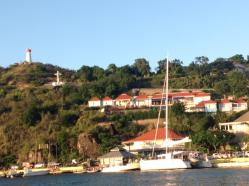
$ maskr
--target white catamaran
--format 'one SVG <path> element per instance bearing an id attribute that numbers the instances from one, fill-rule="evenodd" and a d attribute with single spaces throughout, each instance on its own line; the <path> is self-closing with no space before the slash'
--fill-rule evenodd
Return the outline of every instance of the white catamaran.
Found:
<path id="1" fill-rule="evenodd" d="M 160 115 L 162 109 L 163 99 L 163 95 L 165 95 L 165 128 L 166 132 L 165 136 L 165 142 L 166 150 L 165 148 L 166 153 L 158 156 L 154 158 L 154 145 L 153 146 L 152 155 L 152 159 L 144 159 L 140 160 L 140 167 L 141 171 L 165 170 L 172 169 L 182 169 L 191 168 L 191 165 L 189 160 L 185 159 L 184 152 L 169 152 L 168 147 L 172 147 L 175 145 L 186 142 L 190 142 L 189 138 L 185 138 L 179 141 L 173 141 L 173 143 L 168 140 L 168 70 L 169 64 L 168 59 L 167 57 L 166 64 L 166 70 L 164 82 L 162 95 L 161 102 L 158 115 L 158 120 L 156 128 L 155 138 L 154 143 L 155 144 L 157 137 L 157 132 L 159 123 Z"/>

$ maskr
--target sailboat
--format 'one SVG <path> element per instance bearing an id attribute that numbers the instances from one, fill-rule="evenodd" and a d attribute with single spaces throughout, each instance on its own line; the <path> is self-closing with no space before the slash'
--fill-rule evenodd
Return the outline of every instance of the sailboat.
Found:
<path id="1" fill-rule="evenodd" d="M 141 171 L 152 171 L 159 170 L 180 169 L 184 169 L 191 168 L 191 165 L 189 160 L 187 160 L 187 155 L 186 157 L 183 153 L 185 152 L 169 152 L 169 146 L 173 146 L 177 144 L 191 141 L 187 138 L 180 141 L 179 142 L 175 141 L 173 143 L 168 140 L 168 71 L 169 65 L 168 58 L 167 56 L 166 65 L 166 71 L 164 81 L 163 89 L 160 107 L 159 109 L 158 120 L 156 128 L 155 138 L 154 143 L 155 144 L 157 136 L 157 132 L 159 123 L 160 115 L 162 109 L 163 101 L 162 102 L 164 94 L 165 96 L 165 123 L 164 121 L 165 127 L 165 147 L 166 145 L 165 153 L 156 157 L 154 157 L 154 146 L 153 144 L 152 157 L 151 159 L 141 159 L 140 162 L 140 167 Z"/>

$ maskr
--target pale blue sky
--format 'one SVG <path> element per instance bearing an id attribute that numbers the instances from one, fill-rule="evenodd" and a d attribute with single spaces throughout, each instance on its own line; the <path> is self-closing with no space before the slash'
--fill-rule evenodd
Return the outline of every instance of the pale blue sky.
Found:
<path id="1" fill-rule="evenodd" d="M 235 54 L 243 54 L 245 57 L 249 52 L 249 0 L 243 0 L 155 0 L 36 0 L 2 0 L 0 3 L 0 65 L 6 67 L 14 63 L 25 59 L 25 51 L 29 46 L 32 50 L 32 54 L 33 60 L 52 64 L 71 69 L 78 69 L 83 65 L 87 65 L 91 66 L 96 65 L 106 68 L 110 63 L 114 63 L 118 66 L 134 63 L 134 59 L 143 57 L 149 60 L 150 64 L 153 70 L 157 65 L 157 61 L 164 58 L 168 52 L 171 58 L 177 58 L 183 60 L 184 64 L 188 64 L 197 56 L 206 55 L 212 60 L 218 57 L 229 57 Z"/>

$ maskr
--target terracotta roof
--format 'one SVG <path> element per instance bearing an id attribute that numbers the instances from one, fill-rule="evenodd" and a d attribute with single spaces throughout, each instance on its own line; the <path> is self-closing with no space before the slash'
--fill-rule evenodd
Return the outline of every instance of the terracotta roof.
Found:
<path id="1" fill-rule="evenodd" d="M 101 100 L 97 97 L 93 97 L 88 101 L 99 101 Z"/>
<path id="2" fill-rule="evenodd" d="M 216 104 L 216 101 L 210 100 L 206 100 L 208 101 L 203 101 L 196 105 L 196 107 L 205 107 L 205 104 Z"/>
<path id="3" fill-rule="evenodd" d="M 246 103 L 246 101 L 242 99 L 239 99 L 234 102 L 236 103 Z"/>
<path id="4" fill-rule="evenodd" d="M 140 95 L 136 97 L 137 100 L 141 100 L 148 99 L 148 96 L 143 94 Z"/>
<path id="5" fill-rule="evenodd" d="M 152 99 L 161 99 L 162 98 L 162 94 L 156 94 L 152 96 Z M 167 98 L 165 97 L 167 96 L 163 95 L 163 99 Z"/>
<path id="6" fill-rule="evenodd" d="M 137 141 L 153 141 L 155 137 L 156 129 L 154 129 L 142 135 L 127 141 L 123 142 L 124 143 L 129 143 Z M 184 137 L 180 135 L 175 133 L 175 132 L 170 129 L 168 129 L 168 138 L 171 139 L 183 139 Z M 165 132 L 166 134 L 165 128 L 158 128 L 157 139 L 165 139 L 166 137 Z"/>
<path id="7" fill-rule="evenodd" d="M 103 97 L 103 101 L 109 101 L 114 100 L 109 97 L 107 95 L 104 99 Z"/>
<path id="8" fill-rule="evenodd" d="M 177 92 L 173 93 L 169 93 L 169 95 L 171 95 L 173 97 L 186 97 L 189 96 L 187 97 L 191 96 L 195 96 L 194 93 L 190 92 Z"/>
<path id="9" fill-rule="evenodd" d="M 219 102 L 223 104 L 231 103 L 229 100 L 225 99 L 224 99 Z"/>
<path id="10" fill-rule="evenodd" d="M 195 97 L 199 97 L 210 96 L 210 94 L 209 93 L 201 92 L 199 94 L 198 92 L 195 96 Z"/>
<path id="11" fill-rule="evenodd" d="M 119 95 L 116 99 L 117 100 L 130 100 L 131 98 L 132 97 L 128 95 L 124 93 L 124 94 Z"/>

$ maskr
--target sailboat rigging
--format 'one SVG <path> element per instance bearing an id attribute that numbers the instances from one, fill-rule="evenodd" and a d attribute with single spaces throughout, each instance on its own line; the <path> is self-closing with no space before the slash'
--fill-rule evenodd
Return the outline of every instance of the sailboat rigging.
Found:
<path id="1" fill-rule="evenodd" d="M 180 169 L 191 168 L 190 161 L 182 159 L 183 158 L 175 158 L 173 153 L 169 153 L 168 150 L 169 143 L 168 138 L 168 91 L 169 77 L 168 79 L 169 73 L 169 63 L 168 58 L 167 56 L 166 63 L 166 71 L 164 81 L 162 94 L 160 107 L 159 108 L 158 118 L 156 128 L 155 135 L 152 152 L 152 157 L 153 159 L 143 160 L 143 158 L 140 162 L 140 168 L 142 171 L 157 170 L 178 169 Z M 155 148 L 157 137 L 159 122 L 160 118 L 160 114 L 162 110 L 163 100 L 164 94 L 165 96 L 165 147 L 165 154 L 160 156 L 160 158 L 158 158 L 154 159 Z M 171 144 L 172 146 L 176 144 L 183 143 L 188 140 L 183 139 L 179 141 L 180 142 L 175 141 Z"/>

